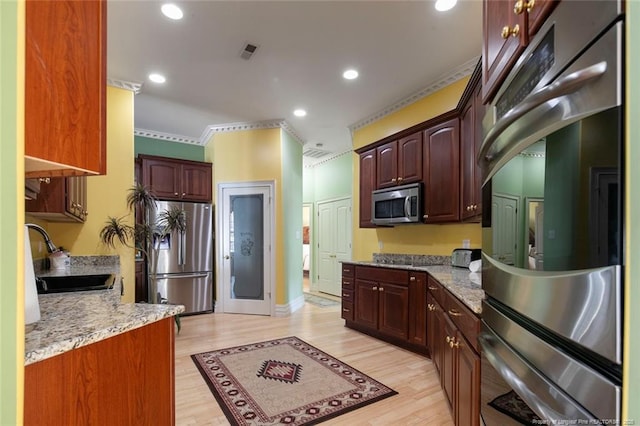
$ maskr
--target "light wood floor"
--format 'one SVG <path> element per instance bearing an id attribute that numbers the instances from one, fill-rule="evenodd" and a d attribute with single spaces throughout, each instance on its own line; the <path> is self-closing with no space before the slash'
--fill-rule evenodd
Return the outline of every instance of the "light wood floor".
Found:
<path id="1" fill-rule="evenodd" d="M 302 308 L 286 318 L 217 313 L 183 317 L 181 333 L 176 336 L 176 363 L 176 422 L 177 426 L 190 425 L 228 425 L 226 418 L 191 359 L 189 355 L 216 349 L 289 336 L 296 336 L 369 375 L 397 391 L 397 395 L 375 403 L 323 423 L 329 425 L 453 425 L 451 414 L 432 363 L 424 357 L 396 347 L 347 328 L 340 316 L 340 306 L 323 308 L 307 303 Z"/>

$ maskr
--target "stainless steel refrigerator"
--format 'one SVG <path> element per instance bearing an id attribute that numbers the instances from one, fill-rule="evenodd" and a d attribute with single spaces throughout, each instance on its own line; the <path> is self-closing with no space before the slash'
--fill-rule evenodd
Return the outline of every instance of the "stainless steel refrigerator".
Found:
<path id="1" fill-rule="evenodd" d="M 179 207 L 185 212 L 186 220 L 186 232 L 175 232 L 156 242 L 159 246 L 158 255 L 157 278 L 157 288 L 154 289 L 153 280 L 149 282 L 150 297 L 156 291 L 158 303 L 180 304 L 185 306 L 185 314 L 203 313 L 213 311 L 213 206 L 209 204 L 165 201 L 158 201 L 156 207 L 151 212 L 150 220 L 157 223 L 158 217 L 163 211 L 167 211 L 174 207 Z M 151 250 L 151 266 L 156 254 L 156 250 Z"/>

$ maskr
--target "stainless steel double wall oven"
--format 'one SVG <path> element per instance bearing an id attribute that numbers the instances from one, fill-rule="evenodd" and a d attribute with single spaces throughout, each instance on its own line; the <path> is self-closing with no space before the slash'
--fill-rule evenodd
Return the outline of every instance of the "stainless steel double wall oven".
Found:
<path id="1" fill-rule="evenodd" d="M 477 159 L 483 170 L 483 258 L 482 285 L 486 295 L 483 305 L 480 341 L 482 350 L 481 417 L 488 426 L 585 420 L 585 424 L 619 421 L 621 409 L 623 262 L 623 103 L 624 15 L 620 1 L 561 1 L 536 35 L 497 94 L 484 120 L 485 136 Z"/>

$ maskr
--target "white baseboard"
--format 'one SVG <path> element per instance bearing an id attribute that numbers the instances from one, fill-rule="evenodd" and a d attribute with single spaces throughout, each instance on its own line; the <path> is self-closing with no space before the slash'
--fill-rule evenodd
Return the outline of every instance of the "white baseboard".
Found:
<path id="1" fill-rule="evenodd" d="M 289 303 L 284 305 L 280 305 L 276 304 L 275 309 L 275 317 L 285 317 L 289 316 L 294 312 L 303 307 L 305 302 L 304 295 L 302 295 L 297 298 Z"/>

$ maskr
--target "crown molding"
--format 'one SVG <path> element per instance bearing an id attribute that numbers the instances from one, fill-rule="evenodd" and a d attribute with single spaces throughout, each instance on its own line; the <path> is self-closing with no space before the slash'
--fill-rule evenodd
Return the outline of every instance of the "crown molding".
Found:
<path id="1" fill-rule="evenodd" d="M 478 56 L 440 77 L 438 80 L 427 87 L 400 100 L 378 112 L 363 119 L 353 124 L 348 127 L 351 132 L 352 136 L 355 131 L 383 118 L 439 90 L 454 83 L 459 80 L 467 76 L 472 74 L 478 62 L 480 57 Z"/>
<path id="2" fill-rule="evenodd" d="M 306 164 L 305 163 L 304 168 L 313 168 L 315 167 L 323 164 L 336 159 L 345 155 L 354 153 L 352 152 L 354 151 L 350 149 L 339 153 L 337 153 L 312 164 Z"/>
<path id="3" fill-rule="evenodd" d="M 111 78 L 107 78 L 107 85 L 131 91 L 135 94 L 139 94 L 142 89 L 142 83 L 133 82 Z"/>
<path id="4" fill-rule="evenodd" d="M 143 129 L 134 128 L 134 135 L 181 143 L 206 146 L 215 134 L 239 131 L 280 128 L 285 131 L 300 144 L 304 146 L 304 142 L 293 127 L 283 119 L 273 119 L 264 121 L 252 122 L 239 122 L 216 125 L 208 125 L 199 138 L 195 138 Z"/>

